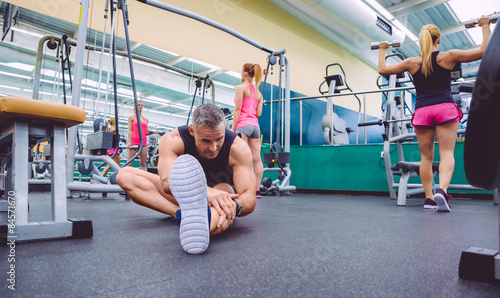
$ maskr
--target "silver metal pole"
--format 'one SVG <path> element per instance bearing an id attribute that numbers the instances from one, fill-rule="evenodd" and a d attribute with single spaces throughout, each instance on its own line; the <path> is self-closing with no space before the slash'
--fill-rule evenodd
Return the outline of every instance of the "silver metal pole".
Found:
<path id="1" fill-rule="evenodd" d="M 283 146 L 285 143 L 285 130 L 286 132 L 285 123 L 285 114 L 286 116 L 285 100 L 283 100 L 286 96 L 285 94 L 286 90 L 286 73 L 284 68 L 286 63 L 287 62 L 283 61 L 282 65 L 280 60 L 280 67 L 281 77 L 280 75 L 281 80 L 280 85 L 281 86 L 285 85 L 285 88 L 281 88 L 279 97 L 280 98 L 282 99 L 281 103 L 281 113 L 280 118 L 281 122 L 280 129 L 281 129 L 280 134 L 281 138 L 280 142 Z M 283 59 L 285 59 L 284 56 L 283 54 Z"/>
<path id="2" fill-rule="evenodd" d="M 366 111 L 366 95 L 364 95 L 363 98 L 363 104 L 364 116 L 364 120 L 365 124 L 367 122 Z M 367 144 L 367 127 L 364 127 L 364 144 Z"/>
<path id="3" fill-rule="evenodd" d="M 286 78 L 285 89 L 285 143 L 285 150 L 286 152 L 290 152 L 290 91 L 291 93 L 290 86 L 290 64 L 288 59 L 286 55 L 283 55 L 284 59 L 285 59 L 286 71 L 285 80 Z M 287 164 L 287 167 L 289 167 L 289 164 Z"/>
<path id="4" fill-rule="evenodd" d="M 403 89 L 400 94 L 400 107 L 401 105 L 400 114 L 400 119 L 404 119 L 405 118 L 404 111 L 404 107 L 405 101 L 406 99 L 404 98 L 405 92 Z M 402 123 L 400 125 L 400 133 L 403 134 L 404 134 L 404 127 Z"/>
<path id="5" fill-rule="evenodd" d="M 397 91 L 389 91 L 387 94 L 387 99 L 386 112 L 389 108 L 390 114 L 385 114 L 386 116 L 384 120 L 388 121 L 393 120 L 393 115 L 395 115 L 394 109 L 395 110 L 396 109 L 395 96 L 395 92 Z M 397 79 L 395 74 L 389 76 L 389 88 L 387 89 L 394 89 L 396 85 L 396 81 Z M 393 132 L 394 124 L 391 122 L 389 122 L 388 138 L 392 137 L 393 136 Z"/>
<path id="6" fill-rule="evenodd" d="M 333 112 L 334 114 L 333 107 L 333 100 L 331 97 L 327 97 L 327 104 L 325 116 L 323 116 L 327 118 L 327 123 L 329 131 L 329 132 L 328 140 L 326 140 L 324 135 L 324 143 L 329 145 L 333 144 Z M 335 94 L 336 80 L 332 80 L 330 83 L 328 94 Z"/>
<path id="7" fill-rule="evenodd" d="M 302 107 L 302 101 L 299 102 L 300 112 L 300 125 L 299 123 L 300 131 L 300 144 L 302 147 L 302 136 L 303 138 L 302 134 L 303 130 L 302 126 L 303 122 Z"/>
<path id="8" fill-rule="evenodd" d="M 272 148 L 273 138 L 273 106 L 271 103 L 270 108 L 270 148 Z M 274 65 L 271 65 L 271 79 L 270 90 L 270 94 L 271 102 L 273 99 L 273 83 L 274 85 L 273 75 Z"/>
<path id="9" fill-rule="evenodd" d="M 89 5 L 89 0 L 82 0 L 80 1 L 82 7 L 77 37 L 77 46 L 74 70 L 75 70 L 72 91 L 72 105 L 78 107 L 80 106 L 81 83 L 83 75 L 83 67 L 86 36 Z M 68 148 L 66 164 L 66 178 L 67 184 L 73 181 L 75 159 L 74 157 L 76 148 L 77 134 L 77 126 L 73 126 L 68 129 Z M 72 197 L 72 192 L 67 188 L 67 197 Z"/>

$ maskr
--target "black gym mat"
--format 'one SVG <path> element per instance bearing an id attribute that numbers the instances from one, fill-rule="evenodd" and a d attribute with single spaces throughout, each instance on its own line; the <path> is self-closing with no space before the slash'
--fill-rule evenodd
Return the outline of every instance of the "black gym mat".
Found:
<path id="1" fill-rule="evenodd" d="M 106 199 L 94 194 L 92 199 L 75 198 L 68 201 L 69 217 L 88 217 L 93 220 L 94 234 L 93 239 L 61 240 L 21 243 L 16 245 L 16 292 L 7 289 L 8 247 L 0 247 L 0 297 L 86 297 L 90 296 L 111 297 L 380 297 L 499 297 L 500 286 L 460 279 L 457 275 L 461 252 L 472 246 L 499 249 L 497 208 L 491 201 L 469 200 L 452 200 L 452 213 L 440 213 L 423 209 L 423 200 L 408 199 L 408 207 L 397 207 L 396 202 L 383 197 L 299 194 L 288 196 L 264 197 L 259 200 L 255 212 L 247 217 L 238 219 L 225 233 L 212 237 L 210 247 L 203 255 L 187 255 L 181 248 L 178 237 L 178 223 L 170 222 L 170 217 L 137 205 L 116 194 L 109 194 Z M 30 194 L 31 220 L 43 220 L 50 210 L 47 203 L 51 194 Z"/>

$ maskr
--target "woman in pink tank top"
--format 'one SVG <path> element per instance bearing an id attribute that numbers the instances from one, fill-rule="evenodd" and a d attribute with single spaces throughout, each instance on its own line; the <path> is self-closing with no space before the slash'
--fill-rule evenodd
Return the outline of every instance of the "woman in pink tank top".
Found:
<path id="1" fill-rule="evenodd" d="M 140 141 L 139 132 L 137 122 L 137 118 L 134 109 L 134 115 L 129 116 L 128 121 L 128 141 L 127 145 L 128 151 L 128 159 L 130 160 L 136 153 L 139 147 Z M 140 165 L 141 170 L 147 170 L 146 164 L 147 156 L 147 136 L 153 133 L 149 131 L 148 126 L 148 119 L 143 116 L 142 117 L 143 103 L 140 99 L 138 102 L 139 113 L 141 121 L 141 126 L 143 141 L 143 147 L 139 155 Z M 129 166 L 132 164 L 130 162 Z"/>
<path id="2" fill-rule="evenodd" d="M 240 133 L 242 138 L 246 141 L 250 148 L 252 153 L 256 180 L 256 196 L 260 199 L 260 193 L 259 189 L 263 174 L 263 166 L 260 155 L 261 141 L 260 129 L 258 119 L 262 112 L 263 99 L 262 95 L 256 87 L 262 79 L 262 71 L 260 65 L 249 63 L 243 65 L 241 76 L 243 84 L 236 86 L 235 103 L 235 107 L 233 113 L 233 123 L 231 129 L 233 132 Z M 255 87 L 253 84 L 255 77 Z"/>
<path id="3" fill-rule="evenodd" d="M 107 131 L 109 131 L 113 133 L 113 148 L 106 151 L 109 156 L 112 156 L 117 149 L 118 151 L 113 159 L 118 166 L 120 166 L 120 157 L 119 140 L 119 136 L 116 136 L 116 124 L 115 117 L 111 117 L 108 121 L 109 129 L 107 126 Z M 108 173 L 111 168 L 112 167 L 108 164 L 104 170 L 103 169 L 102 175 L 103 177 Z M 116 144 L 115 142 L 116 139 Z"/>

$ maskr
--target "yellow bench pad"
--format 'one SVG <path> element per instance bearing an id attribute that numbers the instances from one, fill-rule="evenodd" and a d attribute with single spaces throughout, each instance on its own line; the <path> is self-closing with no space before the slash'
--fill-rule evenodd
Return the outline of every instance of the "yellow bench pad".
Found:
<path id="1" fill-rule="evenodd" d="M 29 121 L 38 122 L 42 121 L 63 123 L 66 128 L 85 122 L 86 113 L 83 109 L 75 106 L 49 102 L 12 96 L 5 96 L 0 99 L 0 126 L 4 126 L 6 124 L 14 121 L 19 118 L 22 118 Z"/>

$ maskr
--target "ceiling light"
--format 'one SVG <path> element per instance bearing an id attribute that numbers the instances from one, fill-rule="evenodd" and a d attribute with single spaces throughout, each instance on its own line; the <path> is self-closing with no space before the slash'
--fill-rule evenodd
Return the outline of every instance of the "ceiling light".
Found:
<path id="1" fill-rule="evenodd" d="M 228 75 L 232 76 L 238 79 L 241 79 L 241 73 L 238 73 L 234 71 L 229 70 L 224 72 L 224 73 Z"/>
<path id="2" fill-rule="evenodd" d="M 186 105 L 182 104 L 173 104 L 169 106 L 184 110 L 190 110 L 190 107 Z"/>
<path id="3" fill-rule="evenodd" d="M 236 86 L 225 83 L 224 83 L 217 81 L 213 81 L 214 85 L 222 87 L 233 90 L 237 87 Z"/>
<path id="4" fill-rule="evenodd" d="M 99 84 L 98 85 L 97 81 L 92 80 L 88 79 L 83 79 L 82 82 L 82 84 L 96 88 L 106 89 L 106 84 L 103 83 Z"/>
<path id="5" fill-rule="evenodd" d="M 29 65 L 24 63 L 16 62 L 12 62 L 6 63 L 0 62 L 0 65 L 8 66 L 8 67 L 20 69 L 25 71 L 29 71 L 29 72 L 33 71 L 35 67 L 33 65 Z"/>
<path id="6" fill-rule="evenodd" d="M 6 85 L 0 85 L 0 88 L 3 88 L 17 90 L 22 90 L 22 89 L 18 87 L 14 87 Z"/>
<path id="7" fill-rule="evenodd" d="M 155 96 L 149 96 L 144 99 L 149 99 L 149 100 L 158 102 L 163 103 L 167 103 L 171 102 L 170 100 L 162 98 Z"/>
<path id="8" fill-rule="evenodd" d="M 155 110 L 148 110 L 151 112 L 162 114 L 170 116 L 171 114 L 172 116 L 172 113 L 166 112 Z"/>
<path id="9" fill-rule="evenodd" d="M 42 69 L 41 72 L 42 75 L 48 76 L 56 78 L 57 76 L 57 78 L 61 77 L 61 73 L 59 72 L 56 73 L 55 71 L 47 69 Z M 69 74 L 65 73 L 64 75 L 65 81 L 66 79 L 69 83 L 70 78 Z"/>
<path id="10" fill-rule="evenodd" d="M 24 29 L 17 26 L 12 26 L 11 29 L 13 31 L 30 35 L 40 38 L 42 38 L 44 35 L 40 33 L 33 31 Z"/>
<path id="11" fill-rule="evenodd" d="M 118 88 L 117 91 L 119 93 L 130 96 L 134 96 L 133 90 L 122 88 Z M 141 95 L 141 93 L 136 91 L 137 92 L 137 96 L 140 97 Z"/>
<path id="12" fill-rule="evenodd" d="M 187 119 L 187 116 L 180 115 L 176 114 L 171 114 L 171 116 L 179 117 L 180 118 Z"/>
<path id="13" fill-rule="evenodd" d="M 20 78 L 28 80 L 30 80 L 33 78 L 30 76 L 28 76 L 16 74 L 11 73 L 2 71 L 0 71 L 0 74 L 8 76 Z"/>

